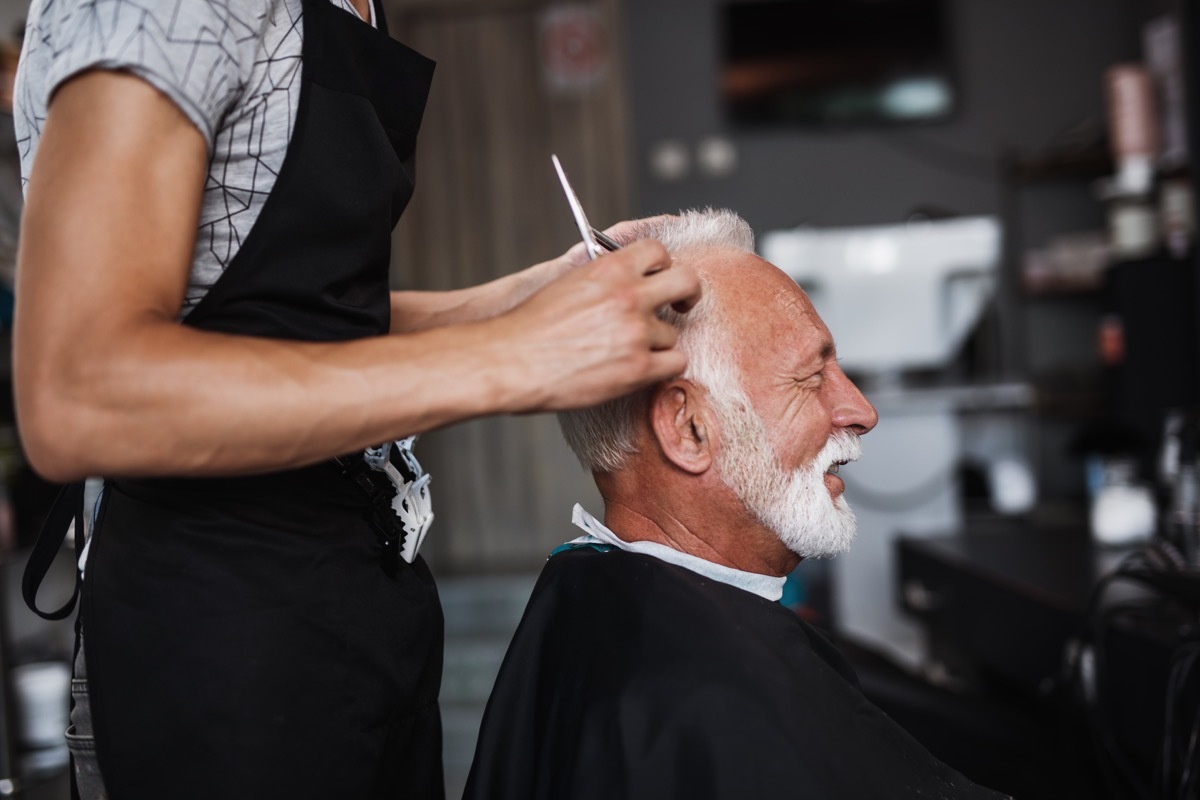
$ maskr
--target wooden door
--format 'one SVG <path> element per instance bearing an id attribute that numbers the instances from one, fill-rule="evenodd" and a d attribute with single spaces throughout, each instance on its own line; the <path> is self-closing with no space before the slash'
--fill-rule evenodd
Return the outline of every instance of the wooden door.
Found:
<path id="1" fill-rule="evenodd" d="M 388 14 L 394 36 L 439 62 L 418 145 L 416 193 L 396 232 L 393 277 L 398 288 L 454 289 L 494 278 L 561 253 L 578 238 L 551 164 L 550 154 L 558 153 L 593 223 L 602 227 L 627 216 L 629 205 L 626 96 L 623 92 L 619 0 L 572 4 L 506 0 L 393 0 Z M 472 421 L 424 436 L 416 452 L 432 474 L 436 521 L 427 545 L 429 559 L 440 573 L 537 568 L 551 548 L 577 534 L 570 524 L 570 506 L 579 500 L 599 515 L 601 508 L 591 480 L 562 442 L 554 416 L 540 415 Z M 550 83 L 542 55 L 548 24 L 578 12 L 589 25 L 587 46 L 601 46 L 601 68 L 565 87 Z"/>

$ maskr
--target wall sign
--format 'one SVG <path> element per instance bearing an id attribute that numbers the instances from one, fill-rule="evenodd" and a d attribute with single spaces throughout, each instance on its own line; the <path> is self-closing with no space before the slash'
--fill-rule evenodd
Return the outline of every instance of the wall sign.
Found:
<path id="1" fill-rule="evenodd" d="M 541 14 L 539 21 L 539 49 L 543 81 L 552 90 L 565 93 L 579 93 L 597 84 L 607 72 L 610 46 L 608 32 L 601 15 L 591 6 L 580 4 L 557 4 L 549 7 Z"/>

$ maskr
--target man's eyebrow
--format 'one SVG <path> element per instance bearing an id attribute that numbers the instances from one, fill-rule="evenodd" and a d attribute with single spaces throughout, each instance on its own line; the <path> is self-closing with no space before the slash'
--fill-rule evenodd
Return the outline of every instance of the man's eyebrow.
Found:
<path id="1" fill-rule="evenodd" d="M 836 353 L 836 349 L 834 344 L 831 340 L 825 339 L 819 343 L 817 352 L 812 355 L 807 355 L 801 356 L 797 354 L 801 359 L 796 364 L 797 368 L 802 369 L 806 371 L 811 370 L 815 373 L 823 370 L 828 361 L 835 357 Z"/>

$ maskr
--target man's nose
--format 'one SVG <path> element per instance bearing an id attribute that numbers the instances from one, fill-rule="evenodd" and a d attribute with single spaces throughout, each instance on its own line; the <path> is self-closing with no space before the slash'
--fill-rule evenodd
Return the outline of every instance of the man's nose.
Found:
<path id="1" fill-rule="evenodd" d="M 854 383 L 843 372 L 840 376 L 837 396 L 833 411 L 833 423 L 839 427 L 848 428 L 860 435 L 865 434 L 875 427 L 878 421 L 877 411 Z"/>

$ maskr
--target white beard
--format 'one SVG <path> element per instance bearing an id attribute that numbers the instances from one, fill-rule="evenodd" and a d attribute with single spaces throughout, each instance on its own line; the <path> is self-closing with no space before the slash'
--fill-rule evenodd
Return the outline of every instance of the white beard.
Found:
<path id="1" fill-rule="evenodd" d="M 780 466 L 760 417 L 752 410 L 736 400 L 727 405 L 718 400 L 714 406 L 722 428 L 722 450 L 716 466 L 719 475 L 756 519 L 776 534 L 789 550 L 802 558 L 830 557 L 847 551 L 857 531 L 855 515 L 843 496 L 832 499 L 822 477 L 835 462 L 858 460 L 862 451 L 859 436 L 849 431 L 836 431 L 821 451 L 808 465 L 789 471 Z"/>

